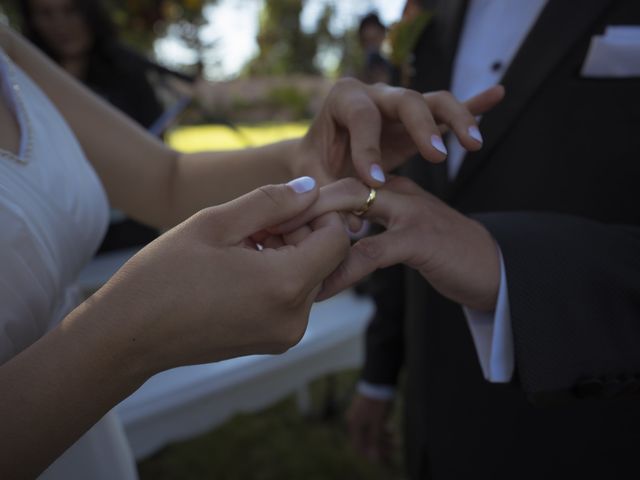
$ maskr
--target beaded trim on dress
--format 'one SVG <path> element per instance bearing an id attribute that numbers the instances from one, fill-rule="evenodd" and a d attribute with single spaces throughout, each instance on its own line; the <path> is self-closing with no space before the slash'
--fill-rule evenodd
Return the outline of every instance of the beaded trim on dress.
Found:
<path id="1" fill-rule="evenodd" d="M 33 145 L 33 129 L 26 110 L 22 96 L 21 88 L 16 79 L 15 72 L 13 64 L 4 51 L 0 47 L 0 78 L 7 101 L 11 103 L 20 128 L 20 145 L 18 155 L 0 148 L 0 157 L 5 157 L 22 164 L 26 164 L 30 161 Z"/>

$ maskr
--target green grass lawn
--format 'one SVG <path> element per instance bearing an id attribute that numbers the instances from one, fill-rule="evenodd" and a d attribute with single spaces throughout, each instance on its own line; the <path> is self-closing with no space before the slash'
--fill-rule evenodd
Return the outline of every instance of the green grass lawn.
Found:
<path id="1" fill-rule="evenodd" d="M 179 151 L 190 152 L 208 150 L 230 150 L 258 146 L 283 140 L 303 136 L 309 127 L 309 122 L 298 122 L 296 123 L 270 123 L 250 125 L 244 124 L 239 124 L 232 128 L 222 125 L 205 125 L 180 127 L 169 132 L 167 139 L 168 143 Z"/>
<path id="2" fill-rule="evenodd" d="M 357 375 L 355 370 L 332 376 L 332 380 L 320 379 L 312 384 L 313 414 L 307 417 L 300 414 L 296 408 L 295 399 L 291 397 L 260 413 L 239 415 L 220 427 L 199 437 L 172 445 L 139 464 L 140 480 L 194 480 L 198 479 L 239 480 L 402 480 L 399 454 L 391 467 L 373 466 L 357 456 L 350 448 L 343 420 L 344 412 L 350 398 Z M 327 390 L 331 384 L 336 402 L 330 403 L 332 415 L 327 415 Z"/>

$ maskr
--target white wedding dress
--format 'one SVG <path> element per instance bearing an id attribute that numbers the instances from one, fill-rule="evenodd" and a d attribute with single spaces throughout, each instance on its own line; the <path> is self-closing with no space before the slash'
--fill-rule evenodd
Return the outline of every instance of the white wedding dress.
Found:
<path id="1" fill-rule="evenodd" d="M 0 149 L 0 363 L 4 363 L 54 327 L 81 300 L 73 284 L 80 270 L 92 257 L 106 230 L 109 212 L 105 192 L 70 129 L 60 114 L 44 94 L 0 49 L 0 82 L 2 86 L 2 101 L 11 109 L 20 127 L 21 139 L 18 155 Z M 121 426 L 115 414 L 109 413 L 42 474 L 43 479 L 81 479 L 103 480 L 137 479 L 135 464 Z M 86 394 L 85 402 L 94 401 L 90 389 Z M 51 415 L 56 415 L 56 405 L 51 405 Z"/>

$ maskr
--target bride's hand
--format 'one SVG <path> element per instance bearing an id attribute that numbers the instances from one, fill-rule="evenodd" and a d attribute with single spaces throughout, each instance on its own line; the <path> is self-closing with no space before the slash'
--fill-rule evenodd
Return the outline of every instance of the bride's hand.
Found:
<path id="1" fill-rule="evenodd" d="M 450 129 L 466 150 L 475 151 L 482 147 L 482 139 L 474 117 L 488 111 L 500 102 L 505 94 L 502 86 L 494 86 L 463 103 L 458 101 L 448 92 L 444 91 L 421 94 L 412 90 L 382 85 L 366 85 L 354 79 L 342 79 L 333 87 L 307 134 L 298 144 L 293 167 L 294 175 L 306 174 L 314 176 L 323 185 L 347 176 L 356 176 L 369 186 L 380 186 L 384 181 L 384 173 L 397 168 L 412 155 L 419 152 L 427 161 L 439 162 L 447 158 L 441 135 Z"/>
<path id="2" fill-rule="evenodd" d="M 306 328 L 310 308 L 320 289 L 323 281 L 343 260 L 349 248 L 349 241 L 338 215 L 334 213 L 323 215 L 304 226 L 300 233 L 274 237 L 264 233 L 266 228 L 299 215 L 317 199 L 318 191 L 314 181 L 307 178 L 288 185 L 265 186 L 226 204 L 203 210 L 157 239 L 132 258 L 90 301 L 90 308 L 105 308 L 105 320 L 122 333 L 121 339 L 129 345 L 134 358 L 148 374 L 180 365 L 209 362 L 247 354 L 283 352 L 298 342 Z M 258 241 L 264 245 L 263 250 L 255 247 Z"/>

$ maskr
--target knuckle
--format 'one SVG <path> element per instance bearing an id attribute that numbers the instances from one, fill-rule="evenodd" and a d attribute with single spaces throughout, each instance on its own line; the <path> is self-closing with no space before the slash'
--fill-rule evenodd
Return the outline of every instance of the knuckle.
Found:
<path id="1" fill-rule="evenodd" d="M 414 103 L 415 102 L 422 102 L 423 98 L 421 94 L 414 90 L 408 89 L 400 89 L 399 94 L 401 101 L 406 102 Z"/>
<path id="2" fill-rule="evenodd" d="M 356 253 L 370 260 L 377 260 L 382 256 L 383 252 L 380 243 L 373 237 L 366 237 L 358 241 L 353 247 L 352 247 Z"/>
<path id="3" fill-rule="evenodd" d="M 363 86 L 361 82 L 356 79 L 352 77 L 345 77 L 336 81 L 334 85 L 334 90 L 338 91 L 343 90 L 349 90 L 355 88 L 359 88 Z"/>
<path id="4" fill-rule="evenodd" d="M 207 207 L 200 210 L 191 216 L 191 221 L 199 223 L 214 220 L 219 217 L 219 210 L 215 207 Z"/>
<path id="5" fill-rule="evenodd" d="M 380 113 L 373 103 L 366 97 L 360 97 L 362 98 L 353 99 L 349 106 L 348 115 L 350 121 L 361 121 L 365 120 L 369 122 L 374 121 L 378 121 L 380 118 Z"/>
<path id="6" fill-rule="evenodd" d="M 258 195 L 260 195 L 263 199 L 263 200 L 271 204 L 275 207 L 280 207 L 284 201 L 282 197 L 283 193 L 281 188 L 280 190 L 276 185 L 267 185 L 257 188 Z"/>
<path id="7" fill-rule="evenodd" d="M 453 95 L 450 91 L 444 90 L 440 90 L 432 93 L 434 99 L 436 99 L 441 102 L 457 102 L 456 98 Z"/>
<path id="8" fill-rule="evenodd" d="M 207 236 L 215 240 L 218 240 L 223 237 L 227 229 L 224 227 L 225 221 L 224 208 L 220 207 L 207 207 L 195 213 L 185 222 L 194 226 L 197 230 L 204 229 L 208 232 Z"/>
<path id="9" fill-rule="evenodd" d="M 378 162 L 381 156 L 381 152 L 379 146 L 372 144 L 367 144 L 365 145 L 359 145 L 356 147 L 354 147 L 354 154 L 359 156 L 359 158 L 364 159 L 368 159 L 374 162 Z"/>

